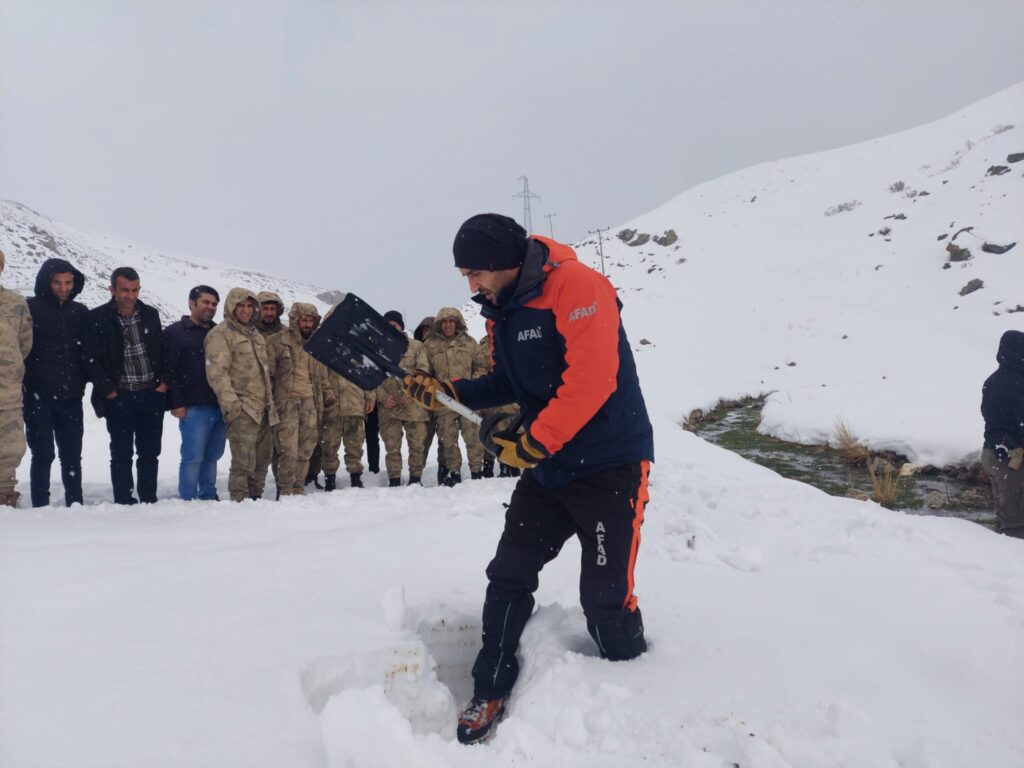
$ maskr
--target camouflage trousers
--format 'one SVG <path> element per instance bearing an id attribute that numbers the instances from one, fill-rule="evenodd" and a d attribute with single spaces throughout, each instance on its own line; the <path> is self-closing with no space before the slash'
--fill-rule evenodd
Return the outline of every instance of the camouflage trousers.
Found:
<path id="1" fill-rule="evenodd" d="M 462 457 L 458 441 L 460 431 L 465 444 L 471 472 L 478 473 L 482 471 L 485 450 L 479 438 L 479 431 L 477 425 L 453 412 L 446 410 L 436 413 L 437 435 L 445 466 L 453 473 L 461 473 Z"/>
<path id="2" fill-rule="evenodd" d="M 340 468 L 339 449 L 344 443 L 344 462 L 348 474 L 363 472 L 362 460 L 365 437 L 365 419 L 361 416 L 343 416 L 336 420 L 329 421 L 325 426 L 322 447 L 322 466 L 325 474 L 336 474 Z"/>
<path id="3" fill-rule="evenodd" d="M 262 474 L 258 468 L 258 455 L 267 457 L 268 463 L 273 439 L 266 412 L 262 416 L 262 420 L 258 423 L 243 411 L 228 425 L 227 434 L 231 455 L 228 484 L 231 501 L 240 501 L 261 496 L 263 492 L 266 476 L 266 465 L 263 465 Z"/>
<path id="4" fill-rule="evenodd" d="M 274 428 L 274 444 L 277 455 L 277 467 L 276 480 L 280 495 L 302 495 L 310 458 L 317 446 L 319 435 L 317 412 L 314 398 L 290 399 L 279 411 L 279 422 Z"/>
<path id="5" fill-rule="evenodd" d="M 407 421 L 395 418 L 382 418 L 379 422 L 379 431 L 384 443 L 386 452 L 385 464 L 389 479 L 400 478 L 402 469 L 402 455 L 401 448 L 403 432 L 404 431 L 407 443 L 409 472 L 410 476 L 417 477 L 422 475 L 426 459 L 425 442 L 427 427 L 427 421 Z"/>
<path id="6" fill-rule="evenodd" d="M 15 490 L 17 469 L 26 451 L 27 444 L 24 431 L 23 412 L 21 408 L 13 408 L 0 411 L 0 505 L 16 506 L 20 495 Z"/>

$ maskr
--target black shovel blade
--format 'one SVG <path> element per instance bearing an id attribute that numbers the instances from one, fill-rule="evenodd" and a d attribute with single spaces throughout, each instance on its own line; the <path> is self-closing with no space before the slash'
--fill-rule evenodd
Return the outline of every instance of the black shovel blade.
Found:
<path id="1" fill-rule="evenodd" d="M 334 371 L 365 390 L 374 389 L 390 375 L 404 375 L 399 363 L 408 346 L 408 337 L 392 326 L 374 309 L 354 294 L 348 292 L 341 301 L 331 310 L 304 346 L 305 351 Z"/>

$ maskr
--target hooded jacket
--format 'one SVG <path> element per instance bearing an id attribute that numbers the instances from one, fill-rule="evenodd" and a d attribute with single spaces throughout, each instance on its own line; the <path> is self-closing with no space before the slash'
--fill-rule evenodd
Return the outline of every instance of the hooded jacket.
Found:
<path id="1" fill-rule="evenodd" d="M 997 355 L 999 367 L 983 384 L 981 410 L 985 422 L 984 447 L 993 449 L 1001 445 L 1010 450 L 1024 446 L 1024 332 L 1011 330 L 1004 333 L 1001 338 Z"/>
<path id="2" fill-rule="evenodd" d="M 285 313 L 285 306 L 281 298 L 277 293 L 269 291 L 262 291 L 257 294 L 256 320 L 255 324 L 260 333 L 267 339 L 285 329 L 282 319 Z M 263 303 L 268 303 L 273 302 L 277 304 L 278 308 L 278 314 L 274 323 L 269 326 L 264 326 L 260 319 L 260 309 Z"/>
<path id="3" fill-rule="evenodd" d="M 52 258 L 43 262 L 37 275 L 35 286 L 35 295 L 27 300 L 32 319 L 33 344 L 31 353 L 25 360 L 24 390 L 28 395 L 42 394 L 59 399 L 79 399 L 83 397 L 87 379 L 83 358 L 83 334 L 89 319 L 87 306 L 74 300 L 84 289 L 85 276 L 64 259 Z M 68 300 L 61 304 L 51 291 L 50 284 L 54 274 L 71 273 L 73 277 L 73 286 Z"/>
<path id="4" fill-rule="evenodd" d="M 445 307 L 438 312 L 423 343 L 434 376 L 443 379 L 463 379 L 474 378 L 484 373 L 479 355 L 479 344 L 467 333 L 467 326 L 461 312 L 456 308 Z M 441 330 L 441 323 L 445 320 L 456 320 L 456 333 L 451 337 L 445 337 Z"/>
<path id="5" fill-rule="evenodd" d="M 283 413 L 287 402 L 291 399 L 298 366 L 306 366 L 311 385 L 317 414 L 323 414 L 325 410 L 333 406 L 335 395 L 328 382 L 328 368 L 302 350 L 307 339 L 302 338 L 298 322 L 301 317 L 309 315 L 314 316 L 317 328 L 322 320 L 314 304 L 295 302 L 289 312 L 289 327 L 267 338 L 267 352 L 271 370 L 275 407 L 279 414 Z"/>
<path id="6" fill-rule="evenodd" d="M 123 370 L 124 354 L 124 338 L 115 300 L 111 298 L 108 302 L 89 311 L 89 321 L 85 326 L 83 336 L 83 359 L 88 378 L 93 384 L 90 399 L 97 417 L 104 418 L 108 404 L 107 395 L 117 390 Z M 159 386 L 165 375 L 162 324 L 156 309 L 140 300 L 136 301 L 136 312 L 141 316 L 143 341 L 154 375 L 154 386 Z"/>
<path id="7" fill-rule="evenodd" d="M 207 381 L 215 393 L 223 416 L 229 424 L 244 412 L 258 424 L 262 422 L 263 415 L 266 411 L 271 427 L 279 422 L 272 396 L 271 376 L 265 338 L 258 331 L 258 304 L 256 294 L 243 288 L 232 288 L 224 302 L 224 320 L 206 335 L 205 342 Z M 247 298 L 257 304 L 252 319 L 246 324 L 240 323 L 234 316 L 235 307 Z"/>
<path id="8" fill-rule="evenodd" d="M 630 347 L 620 316 L 621 307 L 612 284 L 601 274 L 579 262 L 572 248 L 545 237 L 532 236 L 517 282 L 501 293 L 497 307 L 480 296 L 474 298 L 481 306 L 493 347 L 493 369 L 489 375 L 454 383 L 459 398 L 473 410 L 518 402 L 530 435 L 552 455 L 531 470 L 540 484 L 553 489 L 576 479 L 611 467 L 653 459 L 653 435 Z"/>

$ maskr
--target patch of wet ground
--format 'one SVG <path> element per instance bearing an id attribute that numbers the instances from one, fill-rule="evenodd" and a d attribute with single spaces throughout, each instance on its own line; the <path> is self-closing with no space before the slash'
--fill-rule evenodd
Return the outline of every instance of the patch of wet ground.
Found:
<path id="1" fill-rule="evenodd" d="M 721 405 L 691 428 L 700 437 L 771 469 L 782 476 L 804 482 L 832 495 L 870 497 L 872 485 L 867 466 L 851 466 L 845 462 L 840 452 L 828 446 L 790 443 L 757 432 L 766 398 L 762 397 Z M 995 522 L 990 489 L 986 480 L 963 478 L 979 475 L 965 467 L 930 468 L 915 475 L 901 479 L 897 499 L 891 507 L 911 514 L 955 516 L 993 527 Z M 886 456 L 898 468 L 899 458 Z"/>

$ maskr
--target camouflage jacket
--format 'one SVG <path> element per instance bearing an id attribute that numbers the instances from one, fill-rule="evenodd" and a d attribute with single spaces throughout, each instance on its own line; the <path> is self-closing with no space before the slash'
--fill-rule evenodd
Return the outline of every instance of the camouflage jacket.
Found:
<path id="1" fill-rule="evenodd" d="M 326 411 L 335 409 L 337 396 L 328 378 L 329 369 L 303 351 L 304 340 L 298 329 L 299 316 L 314 315 L 319 326 L 320 316 L 314 304 L 294 303 L 289 313 L 290 326 L 282 332 L 269 336 L 267 340 L 267 349 L 275 406 L 278 412 L 282 412 L 292 393 L 298 366 L 306 366 L 312 389 L 318 421 L 322 422 Z"/>
<path id="2" fill-rule="evenodd" d="M 378 417 L 381 421 L 397 419 L 404 421 L 425 422 L 429 420 L 428 411 L 404 395 L 402 383 L 398 378 L 388 377 L 376 390 Z M 410 338 L 408 347 L 400 362 L 400 367 L 409 371 L 416 369 L 430 373 L 430 366 L 423 343 Z M 394 398 L 396 406 L 389 408 L 384 405 L 388 397 Z"/>
<path id="3" fill-rule="evenodd" d="M 31 351 L 32 345 L 32 320 L 26 300 L 21 294 L 9 289 L 0 287 L 0 372 L 0 410 L 22 409 L 22 385 L 25 369 L 24 361 Z"/>
<path id="4" fill-rule="evenodd" d="M 478 343 L 468 335 L 466 324 L 459 310 L 452 308 L 442 308 L 438 313 L 424 341 L 424 345 L 431 368 L 431 374 L 440 379 L 471 379 L 482 375 L 481 363 Z M 444 337 L 440 329 L 441 322 L 447 319 L 456 319 L 456 334 L 450 338 Z"/>
<path id="5" fill-rule="evenodd" d="M 334 396 L 335 401 L 327 410 L 325 421 L 335 421 L 341 417 L 352 416 L 366 416 L 366 404 L 374 404 L 376 400 L 375 390 L 364 390 L 333 371 L 328 370 L 328 385 Z"/>
<path id="6" fill-rule="evenodd" d="M 267 411 L 270 424 L 275 425 L 278 421 L 272 395 L 272 388 L 265 339 L 257 330 L 258 310 L 254 311 L 252 321 L 243 325 L 236 320 L 233 313 L 237 304 L 247 298 L 257 301 L 256 294 L 242 288 L 233 288 L 228 294 L 224 307 L 224 320 L 207 334 L 205 342 L 207 381 L 216 394 L 224 418 L 229 423 L 244 411 L 257 423 L 261 422 L 263 413 Z"/>

